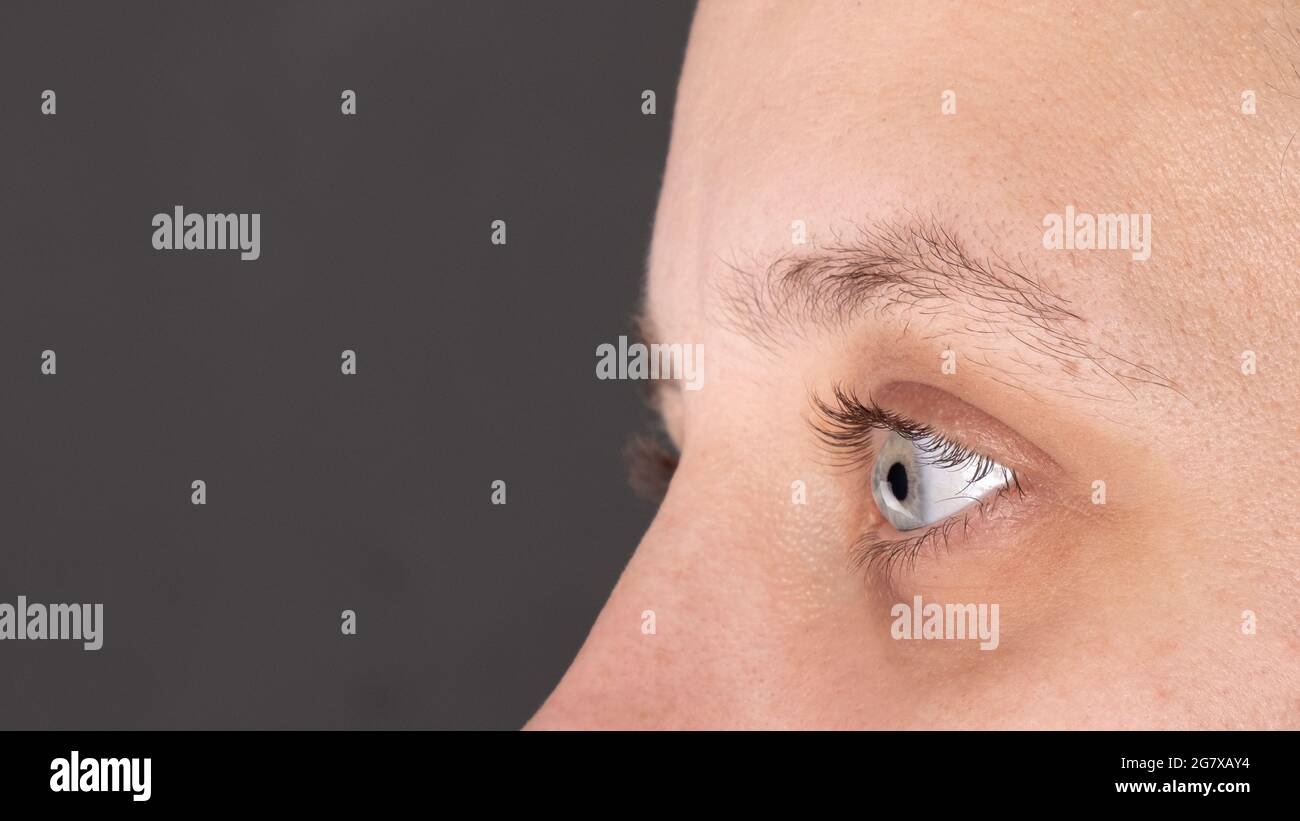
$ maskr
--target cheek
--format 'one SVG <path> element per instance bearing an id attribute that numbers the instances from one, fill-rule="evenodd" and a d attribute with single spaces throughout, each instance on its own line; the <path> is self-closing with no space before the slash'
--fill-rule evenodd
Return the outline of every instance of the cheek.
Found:
<path id="1" fill-rule="evenodd" d="M 862 578 L 849 562 L 852 506 L 825 471 L 772 469 L 751 463 L 745 471 L 710 470 L 708 460 L 682 465 L 667 499 L 610 602 L 609 611 L 623 613 L 622 619 L 655 602 L 658 628 L 656 652 L 643 645 L 627 663 L 653 665 L 652 677 L 680 711 L 687 702 L 709 714 L 746 715 L 750 726 L 817 724 L 839 726 L 865 720 L 887 686 L 877 664 L 888 629 L 875 621 Z"/>
<path id="2" fill-rule="evenodd" d="M 763 626 L 762 636 L 773 641 L 801 635 L 823 621 L 836 620 L 845 612 L 863 610 L 864 585 L 851 563 L 849 548 L 858 531 L 864 507 L 872 507 L 859 493 L 847 498 L 841 484 L 822 467 L 802 460 L 798 454 L 781 452 L 775 442 L 761 449 L 749 447 L 745 452 L 683 459 L 670 491 L 637 557 L 645 577 L 666 592 L 684 590 L 697 605 L 715 607 Z"/>

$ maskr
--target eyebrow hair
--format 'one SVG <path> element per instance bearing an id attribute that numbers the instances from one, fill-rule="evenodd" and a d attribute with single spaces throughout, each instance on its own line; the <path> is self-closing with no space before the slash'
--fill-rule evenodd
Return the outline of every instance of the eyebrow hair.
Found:
<path id="1" fill-rule="evenodd" d="M 893 312 L 904 314 L 905 330 L 915 320 L 942 314 L 962 322 L 959 332 L 973 337 L 1010 336 L 1025 350 L 1056 361 L 1086 395 L 1101 399 L 1080 384 L 1091 375 L 1119 385 L 1132 397 L 1134 384 L 1151 384 L 1180 392 L 1171 380 L 1152 368 L 1102 348 L 1081 335 L 1087 321 L 1070 307 L 1069 300 L 1051 290 L 1029 268 L 1015 266 L 999 255 L 977 256 L 970 253 L 954 232 L 934 218 L 860 225 L 850 239 L 835 234 L 831 242 L 782 255 L 754 272 L 723 260 L 730 272 L 718 284 L 725 322 L 733 329 L 770 350 L 784 345 L 789 332 L 801 337 L 808 326 L 839 331 L 865 313 L 882 317 Z M 1042 375 L 1043 365 L 1011 352 L 1012 361 Z M 985 359 L 965 358 L 991 368 L 985 347 Z M 998 368 L 1003 377 L 1023 376 Z"/>

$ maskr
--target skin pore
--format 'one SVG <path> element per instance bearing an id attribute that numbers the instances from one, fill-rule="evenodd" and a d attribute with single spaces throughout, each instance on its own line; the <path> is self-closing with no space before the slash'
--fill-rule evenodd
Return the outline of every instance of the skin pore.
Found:
<path id="1" fill-rule="evenodd" d="M 1288 145 L 1300 123 L 1300 14 L 1277 3 L 705 2 L 698 10 L 682 75 L 648 272 L 645 315 L 661 341 L 704 344 L 706 380 L 698 392 L 664 386 L 659 407 L 681 458 L 659 511 L 575 660 L 530 727 L 909 728 L 1295 728 L 1300 726 L 1300 480 L 1296 320 L 1300 297 L 1300 149 Z M 1015 470 L 1024 487 L 1004 494 L 884 574 L 857 560 L 874 539 L 899 541 L 872 499 L 872 454 L 884 432 L 866 431 L 866 450 L 827 449 L 817 400 L 833 406 L 837 387 Z M 990 652 L 971 641 L 902 641 L 891 637 L 891 607 L 919 595 L 926 601 L 999 605 L 1000 644 Z M 1044 248 L 1044 216 L 1081 212 L 1151 215 L 1151 252 Z M 655 634 L 642 632 L 644 611 L 655 611 Z M 1257 372 L 1243 373 L 1243 352 L 1254 351 Z M 1243 112 L 1243 91 L 1254 91 L 1256 113 Z M 806 504 L 793 502 L 792 482 L 806 487 Z M 956 113 L 940 108 L 950 89 Z"/>

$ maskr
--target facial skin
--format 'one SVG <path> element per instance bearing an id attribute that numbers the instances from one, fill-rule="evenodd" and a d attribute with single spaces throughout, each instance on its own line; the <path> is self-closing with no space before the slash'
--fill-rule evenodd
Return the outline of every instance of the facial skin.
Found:
<path id="1" fill-rule="evenodd" d="M 705 383 L 697 392 L 664 387 L 661 407 L 681 460 L 659 511 L 571 668 L 529 726 L 540 728 L 1300 728 L 1300 480 L 1296 319 L 1300 293 L 1300 146 L 1286 147 L 1300 124 L 1300 44 L 1278 3 L 1170 4 L 745 2 L 704 2 L 698 10 L 681 82 L 647 280 L 646 315 L 661 341 L 704 344 Z M 836 384 L 1016 470 L 1025 484 L 885 578 L 853 563 L 855 541 L 883 524 L 871 491 L 869 457 L 830 452 L 815 432 L 814 398 L 830 401 Z M 851 301 L 825 283 L 837 264 L 870 283 L 863 260 L 891 230 L 907 248 L 925 228 L 946 230 L 971 261 L 995 273 L 981 288 L 929 256 L 884 265 L 873 298 Z M 918 595 L 926 602 L 999 604 L 1000 645 L 986 652 L 975 641 L 893 640 L 890 607 Z M 1129 251 L 1045 249 L 1044 215 L 1076 212 L 1151 214 L 1151 258 L 1139 262 Z M 795 290 L 801 258 L 821 291 Z M 1242 91 L 1255 91 L 1257 114 L 1242 113 Z M 955 91 L 956 114 L 941 114 L 943 91 Z M 1243 374 L 1242 352 L 1255 351 L 1258 372 Z M 793 243 L 793 221 L 805 221 L 807 244 Z M 806 504 L 793 503 L 792 482 L 806 483 Z M 655 634 L 642 633 L 643 611 L 655 611 Z M 956 353 L 956 373 L 943 373 L 944 350 Z M 1255 634 L 1243 633 L 1243 610 L 1255 614 Z M 1105 504 L 1094 504 L 1094 481 L 1105 481 Z"/>

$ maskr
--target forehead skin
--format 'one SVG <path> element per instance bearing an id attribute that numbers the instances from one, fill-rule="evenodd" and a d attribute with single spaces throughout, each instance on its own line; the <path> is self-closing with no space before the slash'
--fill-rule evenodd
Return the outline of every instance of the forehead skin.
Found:
<path id="1" fill-rule="evenodd" d="M 1042 254 L 1042 217 L 1069 204 L 1088 212 L 1150 212 L 1156 226 L 1153 258 L 1128 265 L 1124 255 L 1055 253 L 1043 258 L 1043 271 L 1076 301 L 1096 302 L 1101 310 L 1087 312 L 1132 344 L 1163 344 L 1192 332 L 1231 344 L 1255 331 L 1287 339 L 1294 312 L 1261 310 L 1295 302 L 1295 241 L 1300 153 L 1283 156 L 1300 123 L 1292 61 L 1300 60 L 1300 45 L 1278 32 L 1287 22 L 1275 4 L 1085 4 L 1071 11 L 1063 3 L 766 3 L 703 2 L 696 18 L 675 114 L 673 145 L 658 221 L 650 284 L 654 313 L 686 320 L 709 304 L 703 281 L 718 269 L 718 255 L 788 242 L 791 220 L 804 219 L 813 233 L 845 220 L 888 216 L 902 209 L 948 213 L 968 235 L 993 234 L 1007 254 Z M 1241 92 L 1251 88 L 1259 98 L 1257 116 L 1240 113 Z M 1280 298 L 1223 302 L 1224 288 Z M 940 115 L 940 94 L 955 91 L 958 114 Z M 1169 349 L 1160 353 L 1198 362 L 1206 351 Z"/>
<path id="2" fill-rule="evenodd" d="M 1286 148 L 1300 125 L 1300 36 L 1276 3 L 1196 3 L 778 2 L 738 1 L 700 4 L 680 85 L 647 282 L 647 311 L 662 340 L 705 344 L 705 389 L 673 395 L 664 415 L 684 454 L 669 494 L 574 665 L 533 725 L 1001 727 L 1300 726 L 1298 463 L 1294 364 L 1300 284 L 1300 146 Z M 819 469 L 807 452 L 807 393 L 836 379 L 870 388 L 894 380 L 927 382 L 987 411 L 1061 466 L 1060 507 L 1011 514 L 996 549 L 954 550 L 919 573 L 914 587 L 931 601 L 1003 603 L 1003 646 L 988 656 L 944 643 L 891 642 L 843 554 L 861 524 L 862 496 Z M 938 351 L 949 342 L 970 363 L 971 343 L 939 317 L 909 327 L 865 317 L 833 333 L 790 333 L 774 351 L 754 343 L 725 320 L 724 284 L 791 248 L 791 222 L 804 220 L 812 247 L 854 225 L 933 214 L 973 248 L 1021 262 L 1078 312 L 1080 336 L 1167 376 L 1172 387 L 1117 388 L 1093 400 L 1066 389 L 1074 377 L 1061 363 L 1028 361 L 1033 383 L 1022 391 L 992 379 L 1010 360 L 1008 339 L 992 337 L 990 363 L 938 380 Z M 1071 205 L 1086 213 L 1150 213 L 1152 257 L 1139 263 L 1126 252 L 1045 250 L 1042 219 Z M 659 635 L 649 641 L 634 628 L 645 608 L 659 613 Z M 1104 509 L 1087 504 L 1092 479 L 1106 479 L 1111 497 Z M 809 506 L 789 505 L 790 479 L 807 479 Z M 1243 610 L 1259 615 L 1258 635 L 1241 635 Z M 1243 376 L 1240 356 L 1255 351 L 1259 373 Z M 956 115 L 940 113 L 945 90 L 956 93 Z M 1257 114 L 1240 110 L 1246 89 L 1256 94 Z"/>

